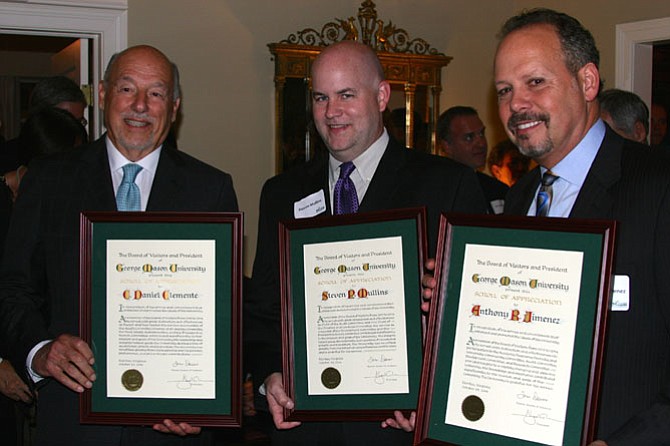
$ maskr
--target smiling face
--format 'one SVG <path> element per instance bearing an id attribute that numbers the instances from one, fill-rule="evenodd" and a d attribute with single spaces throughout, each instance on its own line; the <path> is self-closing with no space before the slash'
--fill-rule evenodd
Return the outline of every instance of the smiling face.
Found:
<path id="1" fill-rule="evenodd" d="M 326 48 L 314 63 L 312 70 L 312 104 L 313 118 L 318 131 L 332 156 L 342 162 L 351 161 L 360 155 L 381 136 L 383 129 L 382 113 L 390 97 L 390 85 L 382 79 L 376 64 L 376 57 L 373 51 L 362 44 L 346 41 Z"/>
<path id="2" fill-rule="evenodd" d="M 528 26 L 514 31 L 507 35 L 500 44 L 495 59 L 494 75 L 498 101 L 499 114 L 509 136 L 523 154 L 531 157 L 547 168 L 553 167 L 578 144 L 598 118 L 599 113 L 596 98 L 599 85 L 599 75 L 597 67 L 590 62 L 579 69 L 576 75 L 568 70 L 557 33 L 551 25 L 540 24 Z"/>
<path id="3" fill-rule="evenodd" d="M 181 100 L 172 98 L 174 89 L 171 64 L 162 53 L 151 47 L 140 46 L 132 48 L 119 55 L 113 64 L 107 83 L 101 82 L 99 86 L 99 98 L 110 140 L 125 157 L 132 161 L 136 161 L 147 155 L 160 146 L 168 134 L 171 124 L 174 120 Z"/>

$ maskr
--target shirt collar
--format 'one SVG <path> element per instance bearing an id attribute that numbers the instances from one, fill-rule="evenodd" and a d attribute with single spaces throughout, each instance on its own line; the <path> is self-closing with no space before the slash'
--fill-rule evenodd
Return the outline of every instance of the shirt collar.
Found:
<path id="1" fill-rule="evenodd" d="M 113 172 L 121 170 L 124 165 L 132 162 L 122 155 L 107 136 L 105 139 L 110 169 Z M 141 159 L 133 163 L 140 165 L 145 170 L 149 171 L 153 175 L 155 173 L 162 148 L 162 144 L 159 147 Z"/>
<path id="2" fill-rule="evenodd" d="M 605 126 L 602 120 L 598 119 L 594 125 L 589 130 L 583 139 L 557 164 L 551 170 L 552 173 L 560 177 L 561 179 L 579 187 L 583 184 L 605 136 Z M 548 170 L 541 166 L 541 173 L 543 174 Z"/>
<path id="3" fill-rule="evenodd" d="M 357 172 L 366 183 L 370 182 L 384 153 L 389 141 L 389 136 L 385 128 L 384 128 L 381 136 L 367 149 L 363 153 L 353 160 Z M 335 183 L 339 177 L 339 166 L 343 163 L 329 154 L 329 173 L 331 185 Z"/>

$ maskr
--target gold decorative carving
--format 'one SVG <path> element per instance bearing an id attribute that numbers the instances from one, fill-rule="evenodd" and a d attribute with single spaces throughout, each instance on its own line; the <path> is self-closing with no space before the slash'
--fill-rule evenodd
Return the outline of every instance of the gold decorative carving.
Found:
<path id="1" fill-rule="evenodd" d="M 377 18 L 377 14 L 374 2 L 370 0 L 364 0 L 358 11 L 358 22 L 353 16 L 346 19 L 338 19 L 334 22 L 328 22 L 318 31 L 311 27 L 290 35 L 279 43 L 284 44 L 304 45 L 313 46 L 326 46 L 344 40 L 354 40 L 363 42 L 377 51 L 384 52 L 430 55 L 443 55 L 429 45 L 424 39 L 418 38 L 410 39 L 409 35 L 403 28 L 398 28 L 390 21 L 386 24 Z"/>
<path id="2" fill-rule="evenodd" d="M 439 112 L 439 97 L 442 90 L 441 71 L 452 59 L 439 52 L 422 39 L 418 38 L 411 39 L 408 33 L 391 22 L 386 23 L 378 18 L 374 1 L 364 0 L 358 10 L 357 18 L 337 19 L 322 26 L 320 32 L 313 28 L 306 28 L 277 43 L 267 44 L 275 62 L 275 163 L 277 173 L 324 153 L 325 149 L 311 121 L 310 72 L 312 63 L 324 47 L 343 40 L 355 40 L 366 44 L 376 51 L 388 82 L 392 88 L 392 102 L 396 112 L 404 113 L 404 129 L 398 130 L 397 122 L 392 133 L 391 121 L 387 122 L 387 130 L 409 147 L 436 153 L 435 125 Z M 392 115 L 389 109 L 387 117 Z"/>

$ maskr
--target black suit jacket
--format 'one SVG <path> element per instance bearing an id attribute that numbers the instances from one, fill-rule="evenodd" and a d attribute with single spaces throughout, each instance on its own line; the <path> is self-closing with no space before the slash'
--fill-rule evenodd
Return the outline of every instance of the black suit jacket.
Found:
<path id="1" fill-rule="evenodd" d="M 670 164 L 663 155 L 644 146 L 621 138 L 608 128 L 604 139 L 570 214 L 571 218 L 613 219 L 617 221 L 615 274 L 630 276 L 630 310 L 625 312 L 610 312 L 609 317 L 597 436 L 606 439 L 609 445 L 670 444 L 670 402 L 667 388 L 670 371 L 670 289 L 667 285 L 667 278 L 670 271 Z M 540 182 L 539 168 L 535 168 L 512 187 L 506 201 L 506 213 L 525 216 Z"/>
<path id="2" fill-rule="evenodd" d="M 488 211 L 491 214 L 502 213 L 505 198 L 509 188 L 506 184 L 501 182 L 495 178 L 481 172 L 476 172 L 481 187 L 484 195 L 487 201 Z M 494 203 L 496 206 L 494 209 Z"/>
<path id="3" fill-rule="evenodd" d="M 58 154 L 32 163 L 22 183 L 10 224 L 0 280 L 0 355 L 9 357 L 14 365 L 24 365 L 30 349 L 43 340 L 52 339 L 62 333 L 79 335 L 79 215 L 82 210 L 114 211 L 116 205 L 104 137 L 73 152 Z M 146 210 L 179 211 L 238 211 L 237 201 L 230 176 L 171 147 L 163 146 Z M 129 434 L 120 427 L 82 426 L 78 424 L 78 396 L 55 381 L 45 379 L 39 392 L 37 444 L 103 444 L 107 441 L 118 443 L 120 436 Z M 156 437 L 164 434 L 150 433 Z"/>
<path id="4" fill-rule="evenodd" d="M 294 218 L 293 203 L 322 189 L 328 202 L 330 200 L 328 181 L 328 159 L 321 159 L 307 164 L 268 180 L 262 190 L 261 198 L 257 248 L 250 290 L 245 301 L 245 348 L 247 352 L 247 369 L 251 371 L 259 385 L 269 374 L 282 370 L 281 354 L 278 222 Z M 408 207 L 426 206 L 429 250 L 431 257 L 434 253 L 437 237 L 440 212 L 486 213 L 486 204 L 473 170 L 450 160 L 407 149 L 391 139 L 360 205 L 359 212 Z M 331 215 L 331 208 L 329 202 L 328 208 L 323 215 Z"/>

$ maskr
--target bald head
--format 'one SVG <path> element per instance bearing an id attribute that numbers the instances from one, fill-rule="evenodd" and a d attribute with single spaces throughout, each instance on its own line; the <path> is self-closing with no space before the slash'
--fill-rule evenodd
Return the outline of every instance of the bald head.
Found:
<path id="1" fill-rule="evenodd" d="M 108 85 L 113 72 L 117 65 L 120 59 L 122 59 L 126 56 L 137 56 L 144 58 L 160 61 L 168 66 L 171 73 L 172 79 L 173 99 L 175 100 L 180 98 L 180 78 L 178 69 L 176 65 L 168 59 L 166 55 L 156 48 L 148 45 L 136 45 L 128 48 L 120 52 L 113 54 L 109 61 L 103 76 L 103 82 Z"/>
<path id="2" fill-rule="evenodd" d="M 383 134 L 383 124 L 382 113 L 385 109 L 390 96 L 390 85 L 384 79 L 382 67 L 373 50 L 364 44 L 351 41 L 344 41 L 325 48 L 312 65 L 312 110 L 315 125 L 331 155 L 336 159 L 342 162 L 352 161 L 369 148 Z"/>
<path id="3" fill-rule="evenodd" d="M 379 60 L 373 49 L 367 45 L 356 41 L 346 40 L 326 47 L 319 55 L 312 66 L 312 76 L 323 65 L 330 66 L 341 64 L 347 65 L 357 72 L 357 74 L 362 81 L 369 81 L 372 85 L 377 84 L 385 79 L 383 69 Z"/>

